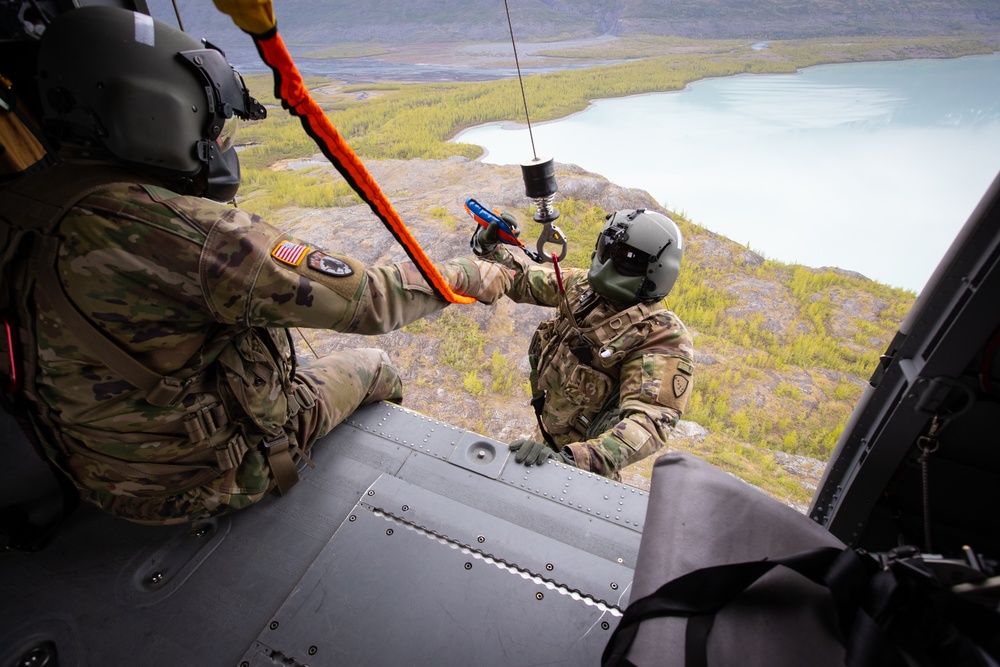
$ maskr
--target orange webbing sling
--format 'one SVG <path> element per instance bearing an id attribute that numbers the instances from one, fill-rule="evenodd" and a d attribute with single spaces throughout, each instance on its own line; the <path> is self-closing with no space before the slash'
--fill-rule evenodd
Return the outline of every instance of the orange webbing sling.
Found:
<path id="1" fill-rule="evenodd" d="M 278 33 L 270 0 L 214 0 L 218 9 L 229 15 L 239 27 L 252 36 L 261 58 L 273 70 L 275 81 L 275 93 L 285 108 L 300 119 L 305 130 L 314 140 L 324 154 L 399 242 L 427 282 L 441 298 L 451 303 L 472 304 L 475 299 L 454 292 L 427 256 L 362 162 L 342 137 L 307 90 L 300 74 Z"/>

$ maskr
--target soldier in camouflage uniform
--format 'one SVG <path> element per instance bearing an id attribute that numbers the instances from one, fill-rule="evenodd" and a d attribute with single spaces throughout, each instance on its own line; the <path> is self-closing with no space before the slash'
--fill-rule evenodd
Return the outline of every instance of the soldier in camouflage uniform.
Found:
<path id="1" fill-rule="evenodd" d="M 410 262 L 373 267 L 290 236 L 247 211 L 218 202 L 232 199 L 239 185 L 238 164 L 226 125 L 264 113 L 220 52 L 148 17 L 109 7 L 89 7 L 62 14 L 47 30 L 38 56 L 45 125 L 63 141 L 62 160 L 54 166 L 25 176 L 4 191 L 4 218 L 28 217 L 35 209 L 63 208 L 46 235 L 44 251 L 21 263 L 18 280 L 34 274 L 34 322 L 21 322 L 22 338 L 38 347 L 23 354 L 36 361 L 24 391 L 34 427 L 48 455 L 74 482 L 85 499 L 112 513 L 142 523 L 177 523 L 247 507 L 274 489 L 284 493 L 297 479 L 296 465 L 316 441 L 362 404 L 402 398 L 400 379 L 384 352 L 372 349 L 345 351 L 296 368 L 287 327 L 321 328 L 363 334 L 385 333 L 447 306 Z M 509 271 L 484 261 L 459 258 L 438 268 L 455 291 L 491 304 L 510 284 Z M 138 90 L 133 82 L 150 80 L 156 85 Z"/>
<path id="2" fill-rule="evenodd" d="M 681 321 L 661 303 L 678 277 L 683 247 L 679 229 L 667 216 L 642 209 L 611 214 L 599 235 L 590 270 L 566 268 L 559 276 L 552 265 L 534 265 L 497 244 L 497 223 L 478 229 L 472 243 L 475 253 L 514 270 L 514 281 L 506 295 L 517 302 L 557 307 L 556 316 L 538 326 L 529 349 L 533 402 L 544 442 L 523 439 L 510 443 L 517 462 L 532 466 L 551 458 L 618 480 L 618 470 L 659 450 L 683 412 L 693 387 L 693 342 Z M 516 229 L 514 217 L 504 213 L 503 218 Z"/>

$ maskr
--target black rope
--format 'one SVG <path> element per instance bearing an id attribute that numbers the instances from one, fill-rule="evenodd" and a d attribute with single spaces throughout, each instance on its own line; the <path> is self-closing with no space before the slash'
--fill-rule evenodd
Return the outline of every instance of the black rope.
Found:
<path id="1" fill-rule="evenodd" d="M 514 55 L 522 97 L 523 104 L 525 109 L 526 119 L 534 160 L 538 160 L 537 152 L 535 148 L 526 98 L 516 47 L 510 14 L 508 2 L 504 0 L 509 29 Z"/>

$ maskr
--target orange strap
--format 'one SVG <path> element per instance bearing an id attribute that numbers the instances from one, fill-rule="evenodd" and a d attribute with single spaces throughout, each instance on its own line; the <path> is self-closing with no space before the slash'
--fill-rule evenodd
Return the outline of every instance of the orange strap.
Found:
<path id="1" fill-rule="evenodd" d="M 302 78 L 276 29 L 261 35 L 252 35 L 261 57 L 274 73 L 276 96 L 282 100 L 283 106 L 300 119 L 306 132 L 312 137 L 324 154 L 399 242 L 427 282 L 441 298 L 451 303 L 472 304 L 476 299 L 454 292 L 425 253 L 366 168 L 306 89 Z"/>

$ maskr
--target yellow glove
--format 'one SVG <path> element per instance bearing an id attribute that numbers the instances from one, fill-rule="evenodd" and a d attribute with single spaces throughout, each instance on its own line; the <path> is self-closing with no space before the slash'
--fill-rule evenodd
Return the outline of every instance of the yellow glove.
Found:
<path id="1" fill-rule="evenodd" d="M 231 17 L 236 25 L 243 30 L 253 35 L 262 35 L 275 27 L 276 23 L 271 0 L 213 0 L 217 8 Z"/>

